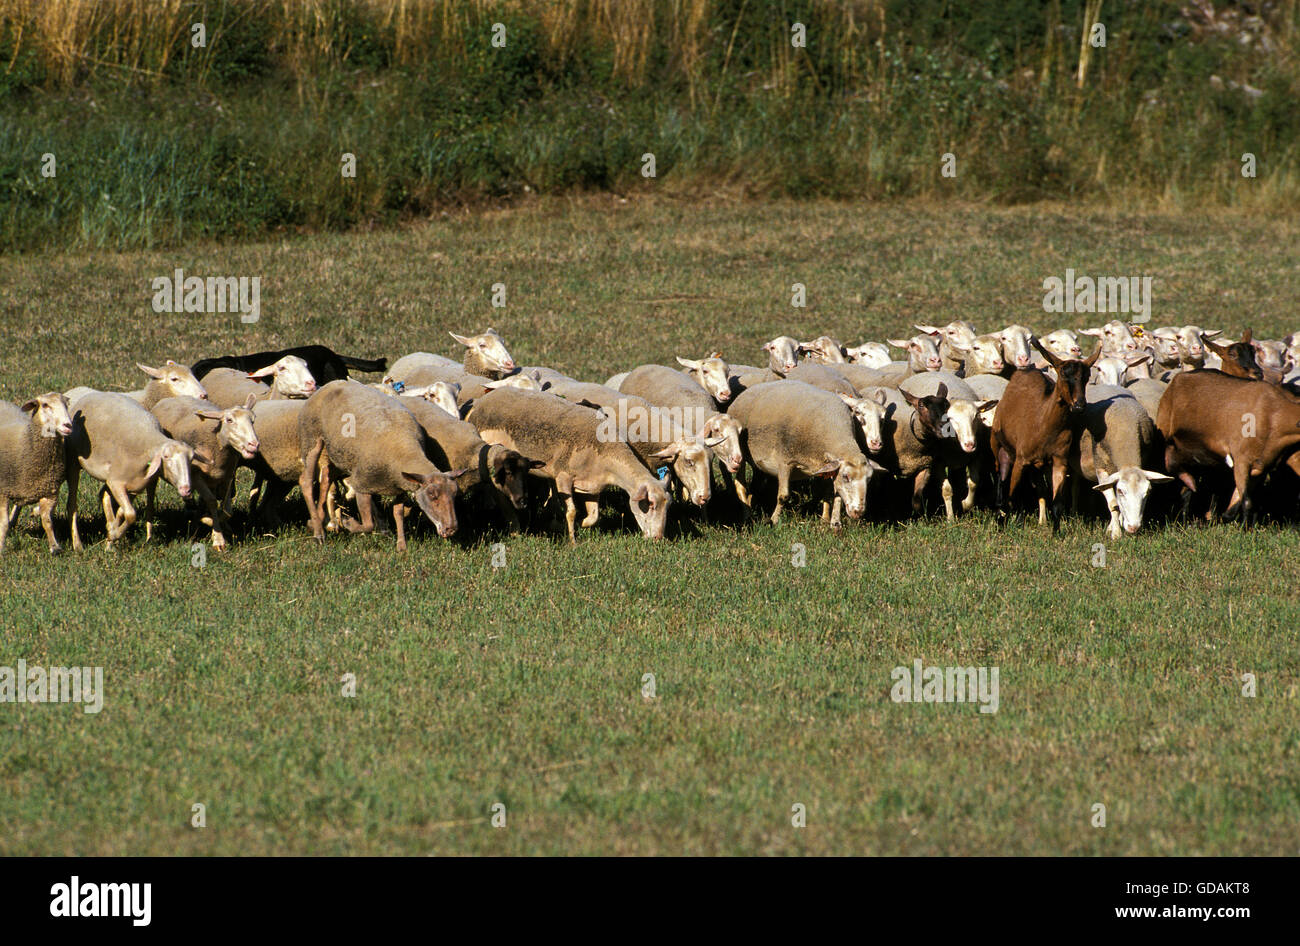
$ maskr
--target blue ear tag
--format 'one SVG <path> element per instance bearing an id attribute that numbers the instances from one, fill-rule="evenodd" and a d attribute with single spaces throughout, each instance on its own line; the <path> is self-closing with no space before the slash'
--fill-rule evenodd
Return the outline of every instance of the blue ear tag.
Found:
<path id="1" fill-rule="evenodd" d="M 669 467 L 666 465 L 659 467 L 656 471 L 656 477 L 662 481 L 667 479 L 669 471 Z"/>
<path id="2" fill-rule="evenodd" d="M 405 383 L 402 381 L 392 381 L 391 384 L 392 388 L 399 394 L 405 390 Z"/>

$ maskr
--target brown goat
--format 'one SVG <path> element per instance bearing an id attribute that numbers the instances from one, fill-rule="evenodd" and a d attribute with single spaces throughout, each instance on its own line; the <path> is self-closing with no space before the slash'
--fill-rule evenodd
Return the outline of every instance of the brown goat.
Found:
<path id="1" fill-rule="evenodd" d="M 1222 363 L 1220 370 L 1223 374 L 1238 378 L 1253 380 L 1264 380 L 1264 370 L 1258 365 L 1252 340 L 1252 330 L 1247 327 L 1240 341 L 1222 346 L 1212 341 L 1203 332 L 1200 337 L 1204 346 L 1218 355 Z"/>
<path id="2" fill-rule="evenodd" d="M 1199 468 L 1215 468 L 1226 462 L 1232 471 L 1235 489 L 1223 518 L 1231 519 L 1239 515 L 1249 524 L 1253 506 L 1253 486 L 1281 460 L 1300 474 L 1300 400 L 1274 385 L 1226 375 L 1215 371 L 1196 371 L 1176 375 L 1160 401 L 1156 423 L 1166 441 L 1165 469 L 1194 493 L 1198 487 L 1193 471 Z"/>
<path id="3" fill-rule="evenodd" d="M 1053 531 L 1059 528 L 1064 485 L 1069 467 L 1069 456 L 1086 400 L 1086 387 L 1092 366 L 1102 352 L 1100 345 L 1087 360 L 1060 359 L 1033 337 L 1032 344 L 1057 372 L 1055 384 L 1035 368 L 1021 368 L 1014 372 L 997 406 L 991 434 L 991 447 L 997 463 L 998 479 L 997 505 L 999 526 L 1005 525 L 1011 499 L 1027 467 L 1033 467 L 1040 475 L 1040 486 L 1045 486 L 1046 468 L 1050 463 Z M 1046 490 L 1039 489 L 1040 524 L 1046 517 Z"/>

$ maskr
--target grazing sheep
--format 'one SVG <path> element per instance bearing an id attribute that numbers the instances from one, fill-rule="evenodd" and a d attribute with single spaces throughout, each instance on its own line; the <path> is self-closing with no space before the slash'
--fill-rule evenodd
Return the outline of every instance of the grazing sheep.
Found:
<path id="1" fill-rule="evenodd" d="M 1076 462 L 1072 464 L 1074 472 L 1084 479 L 1095 484 L 1094 488 L 1104 494 L 1110 513 L 1109 537 L 1118 540 L 1122 533 L 1136 534 L 1140 529 L 1151 484 L 1172 482 L 1173 478 L 1152 468 L 1160 462 L 1158 436 L 1153 419 L 1128 390 L 1120 387 L 1098 385 L 1087 388 L 1087 403 L 1084 408 Z"/>
<path id="2" fill-rule="evenodd" d="M 890 364 L 892 359 L 887 345 L 876 342 L 866 342 L 856 347 L 846 349 L 845 353 L 849 362 L 871 368 L 882 368 Z"/>
<path id="3" fill-rule="evenodd" d="M 242 407 L 214 410 L 210 402 L 188 397 L 167 398 L 154 405 L 152 412 L 166 435 L 193 448 L 195 456 L 191 483 L 210 512 L 213 549 L 227 548 L 225 530 L 228 526 L 229 509 L 227 503 L 240 459 L 253 460 L 259 448 L 252 410 L 257 398 L 251 394 Z"/>
<path id="4" fill-rule="evenodd" d="M 248 374 L 229 368 L 216 368 L 204 375 L 202 381 L 208 392 L 208 398 L 219 408 L 226 409 L 243 405 L 251 395 L 259 402 L 292 398 L 307 398 L 318 388 L 315 380 L 311 375 L 304 360 L 293 356 L 286 356 L 273 364 Z M 252 379 L 271 376 L 273 380 L 269 386 Z"/>
<path id="5" fill-rule="evenodd" d="M 941 354 L 937 335 L 922 333 L 907 339 L 888 339 L 890 345 L 904 349 L 908 355 L 908 366 L 912 373 L 940 370 L 945 367 L 945 362 Z M 957 370 L 961 365 L 955 359 L 951 359 L 953 366 L 950 370 Z"/>
<path id="6" fill-rule="evenodd" d="M 486 442 L 505 446 L 532 460 L 544 461 L 532 474 L 552 481 L 565 506 L 567 530 L 570 543 L 575 543 L 576 500 L 582 500 L 586 513 L 582 526 L 594 526 L 599 515 L 598 496 L 606 487 L 615 487 L 627 493 L 631 511 L 646 538 L 662 539 L 671 499 L 658 479 L 650 472 L 626 443 L 602 439 L 598 434 L 603 421 L 598 413 L 546 394 L 503 387 L 476 401 L 467 418 Z"/>
<path id="7" fill-rule="evenodd" d="M 882 468 L 863 453 L 858 444 L 853 413 L 841 397 L 799 381 L 784 380 L 756 386 L 739 395 L 728 411 L 744 425 L 748 455 L 756 470 L 777 479 L 777 498 L 771 521 L 775 525 L 790 494 L 790 482 L 808 478 L 833 478 L 834 502 L 829 518 L 832 528 L 840 528 L 842 511 L 859 520 L 865 511 L 869 481 Z"/>
<path id="8" fill-rule="evenodd" d="M 77 498 L 80 472 L 84 471 L 105 484 L 100 496 L 106 519 L 108 548 L 125 534 L 138 517 L 130 497 L 146 491 L 146 540 L 151 538 L 155 488 L 159 473 L 185 498 L 191 494 L 191 466 L 196 457 L 207 463 L 212 459 L 165 435 L 156 417 L 127 395 L 105 392 L 93 392 L 82 396 L 72 405 L 73 429 L 67 440 L 68 516 L 74 550 L 82 550 L 77 521 Z"/>
<path id="9" fill-rule="evenodd" d="M 466 372 L 493 380 L 498 380 L 516 372 L 518 367 L 507 349 L 500 335 L 491 327 L 481 334 L 467 337 L 449 333 L 458 342 L 467 347 L 463 367 Z"/>
<path id="10" fill-rule="evenodd" d="M 160 400 L 171 397 L 192 397 L 205 400 L 209 395 L 191 369 L 168 359 L 163 368 L 154 368 L 137 363 L 137 367 L 147 374 L 151 379 L 142 390 L 126 393 L 148 410 Z"/>
<path id="11" fill-rule="evenodd" d="M 461 469 L 447 473 L 438 470 L 427 454 L 427 436 L 413 414 L 396 400 L 351 380 L 328 383 L 307 401 L 299 417 L 299 448 L 304 466 L 298 483 L 308 505 L 313 535 L 318 539 L 324 539 L 325 502 L 335 470 L 343 475 L 343 484 L 355 495 L 361 523 L 346 518 L 344 525 L 351 532 L 372 533 L 375 529 L 373 496 L 397 496 L 393 509 L 398 551 L 406 551 L 404 498 L 409 493 L 443 538 L 454 535 L 458 527 L 454 503 L 457 492 L 456 479 L 466 471 Z M 320 488 L 320 500 L 316 492 L 318 477 Z"/>
<path id="12" fill-rule="evenodd" d="M 1036 469 L 1045 477 L 1045 468 L 1051 466 L 1052 531 L 1059 531 L 1062 491 L 1069 467 L 1069 455 L 1075 439 L 1075 425 L 1086 403 L 1086 383 L 1092 367 L 1102 352 L 1100 345 L 1086 361 L 1062 360 L 1035 340 L 1035 346 L 1055 370 L 1055 382 L 1033 368 L 1016 369 L 996 410 L 990 444 L 998 469 L 997 511 L 999 526 L 1004 525 L 1009 513 L 1010 500 L 1027 467 Z M 1047 496 L 1039 494 L 1039 523 L 1046 521 Z"/>
<path id="13" fill-rule="evenodd" d="M 36 396 L 19 407 L 0 401 L 0 552 L 2 552 L 9 529 L 24 506 L 35 503 L 51 553 L 59 552 L 60 547 L 53 530 L 51 514 L 66 474 L 65 439 L 73 430 L 66 397 L 56 391 Z"/>
<path id="14" fill-rule="evenodd" d="M 696 383 L 670 367 L 661 365 L 642 365 L 629 372 L 618 390 L 623 393 L 639 397 L 662 409 L 673 411 L 687 434 L 707 441 L 722 437 L 712 448 L 721 465 L 724 484 L 730 490 L 730 474 L 738 473 L 744 460 L 741 443 L 742 427 L 738 421 L 726 414 L 716 412 L 716 400 Z"/>
<path id="15" fill-rule="evenodd" d="M 551 387 L 550 392 L 571 402 L 603 409 L 609 422 L 605 432 L 608 438 L 626 442 L 649 469 L 656 470 L 665 465 L 673 473 L 695 506 L 704 506 L 711 496 L 711 467 L 709 450 L 722 440 L 705 441 L 688 434 L 682 424 L 682 411 L 660 409 L 642 398 L 612 390 L 600 385 L 577 382 L 561 382 Z"/>
<path id="16" fill-rule="evenodd" d="M 466 470 L 457 483 L 462 496 L 470 497 L 480 486 L 489 488 L 512 533 L 520 531 L 517 511 L 525 508 L 526 477 L 532 469 L 541 465 L 540 461 L 532 461 L 511 449 L 484 441 L 472 424 L 450 415 L 426 398 L 402 397 L 399 402 L 412 413 L 428 438 L 428 454 L 435 464 L 446 470 Z"/>
<path id="17" fill-rule="evenodd" d="M 386 358 L 369 360 L 338 354 L 324 345 L 311 345 L 239 356 L 226 356 L 199 360 L 192 366 L 195 377 L 201 377 L 215 368 L 235 369 L 245 374 L 256 372 L 289 356 L 303 360 L 311 376 L 321 383 L 349 378 L 348 368 L 365 372 L 383 372 L 386 367 Z"/>
<path id="18" fill-rule="evenodd" d="M 942 363 L 939 367 L 952 372 L 960 371 L 961 364 L 960 352 L 972 346 L 978 333 L 973 324 L 963 320 L 955 320 L 942 327 L 919 324 L 912 326 L 918 331 L 933 338 L 937 342 Z"/>

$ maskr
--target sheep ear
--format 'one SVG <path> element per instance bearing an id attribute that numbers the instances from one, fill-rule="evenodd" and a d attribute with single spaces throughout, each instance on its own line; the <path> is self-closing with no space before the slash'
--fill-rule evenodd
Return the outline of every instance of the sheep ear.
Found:
<path id="1" fill-rule="evenodd" d="M 1153 360 L 1154 356 L 1152 352 L 1149 350 L 1142 354 L 1126 361 L 1126 364 L 1131 367 L 1134 367 L 1148 361 Z"/>
<path id="2" fill-rule="evenodd" d="M 937 335 L 941 334 L 941 330 L 935 326 L 914 324 L 914 328 L 923 334 L 932 335 Z"/>
<path id="3" fill-rule="evenodd" d="M 1104 333 L 1102 328 L 1082 328 L 1078 330 L 1078 334 L 1084 334 L 1092 336 L 1100 336 Z"/>
<path id="4" fill-rule="evenodd" d="M 877 388 L 872 398 L 876 403 L 882 406 L 886 404 L 887 400 L 884 390 L 880 388 Z"/>
<path id="5" fill-rule="evenodd" d="M 255 394 L 250 394 L 243 405 L 243 409 L 250 411 L 253 409 L 257 402 L 257 398 Z"/>
<path id="6" fill-rule="evenodd" d="M 453 332 L 449 332 L 452 338 L 461 344 L 467 347 L 471 345 L 470 339 L 464 336 L 460 336 Z"/>
<path id="7" fill-rule="evenodd" d="M 200 410 L 195 412 L 195 416 L 201 419 L 208 420 L 214 420 L 221 421 L 225 415 L 220 411 Z"/>
<path id="8" fill-rule="evenodd" d="M 1173 482 L 1176 478 L 1163 473 L 1142 469 L 1141 473 L 1150 483 L 1160 483 Z"/>
<path id="9" fill-rule="evenodd" d="M 163 458 L 163 448 L 159 448 L 154 454 L 146 471 L 145 478 L 150 479 L 156 475 L 161 466 Z"/>
<path id="10" fill-rule="evenodd" d="M 909 341 L 907 340 L 887 339 L 887 343 L 891 346 L 906 349 L 909 347 Z"/>
<path id="11" fill-rule="evenodd" d="M 263 377 L 276 374 L 277 366 L 273 364 L 253 372 L 248 372 L 248 377 L 252 378 Z"/>
<path id="12" fill-rule="evenodd" d="M 137 363 L 137 367 L 153 379 L 160 379 L 163 375 L 163 371 L 160 369 L 150 367 L 140 363 Z"/>
<path id="13" fill-rule="evenodd" d="M 446 475 L 453 480 L 462 476 L 468 472 L 468 468 L 462 468 L 457 470 L 448 472 Z"/>
<path id="14" fill-rule="evenodd" d="M 535 459 L 531 459 L 527 461 L 529 469 L 536 469 L 544 467 L 546 464 L 546 460 Z"/>
<path id="15" fill-rule="evenodd" d="M 38 400 L 33 399 L 28 401 L 21 406 L 21 411 L 35 413 L 39 406 Z"/>
<path id="16" fill-rule="evenodd" d="M 1093 489 L 1103 492 L 1111 488 L 1119 476 L 1118 472 L 1114 472 L 1099 477 L 1098 481 L 1093 487 Z"/>
<path id="17" fill-rule="evenodd" d="M 679 364 L 690 370 L 698 370 L 701 362 L 682 358 L 678 356 L 676 360 Z"/>
<path id="18" fill-rule="evenodd" d="M 193 460 L 197 461 L 204 464 L 210 464 L 213 460 L 212 456 L 204 447 L 196 447 L 193 451 Z"/>
<path id="19" fill-rule="evenodd" d="M 402 475 L 405 479 L 421 485 L 425 482 L 425 477 L 419 474 L 404 471 Z"/>
<path id="20" fill-rule="evenodd" d="M 712 448 L 726 441 L 725 436 L 717 436 L 719 437 L 704 439 L 703 444 L 706 448 Z"/>
<path id="21" fill-rule="evenodd" d="M 675 458 L 680 451 L 680 445 L 674 444 L 658 452 L 649 455 L 653 459 L 658 459 L 671 460 Z"/>
<path id="22" fill-rule="evenodd" d="M 828 458 L 825 464 L 811 474 L 813 477 L 826 478 L 833 477 L 837 472 L 841 464 L 838 459 Z"/>
<path id="23" fill-rule="evenodd" d="M 639 502 L 646 501 L 649 496 L 649 492 L 648 487 L 643 483 L 637 490 L 635 494 L 631 497 L 633 502 Z"/>

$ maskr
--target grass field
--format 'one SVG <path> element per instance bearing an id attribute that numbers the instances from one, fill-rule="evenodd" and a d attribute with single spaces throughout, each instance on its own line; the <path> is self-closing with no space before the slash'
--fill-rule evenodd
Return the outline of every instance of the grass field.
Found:
<path id="1" fill-rule="evenodd" d="M 96 515 L 87 552 L 51 558 L 27 515 L 0 562 L 0 665 L 103 665 L 107 700 L 98 716 L 69 705 L 0 705 L 0 854 L 583 853 L 653 854 L 1300 854 L 1299 534 L 1294 528 L 1162 527 L 1108 546 L 1106 568 L 1091 567 L 1103 522 L 1070 518 L 1058 537 L 1025 518 L 998 535 L 988 514 L 899 525 L 852 524 L 838 537 L 808 517 L 651 543 L 611 527 L 580 535 L 576 549 L 546 535 L 441 541 L 426 534 L 399 556 L 389 535 L 311 540 L 301 517 L 276 536 L 252 534 L 196 569 L 175 492 L 162 488 L 168 527 L 146 545 L 141 533 L 108 552 Z M 406 230 L 118 254 L 0 257 L 1 398 L 84 384 L 123 390 L 141 384 L 134 364 L 319 341 L 360 356 L 453 350 L 446 332 L 498 328 L 518 360 L 597 380 L 637 363 L 722 351 L 730 360 L 755 363 L 770 336 L 832 333 L 851 343 L 900 334 L 912 320 L 1058 328 L 1041 310 L 1043 278 L 1065 272 L 1155 275 L 1154 324 L 1197 324 L 1270 336 L 1297 329 L 1300 223 L 1224 214 L 1164 216 L 1043 207 L 991 210 L 975 206 L 590 201 L 442 219 Z M 235 315 L 154 315 L 149 280 L 179 268 L 196 275 L 262 275 L 262 320 L 247 326 Z M 891 669 L 923 662 L 1000 667 L 1001 710 L 890 702 Z M 808 308 L 789 306 L 793 282 L 808 285 Z M 507 567 L 493 569 L 490 542 L 506 541 Z M 192 804 L 207 805 L 207 828 L 190 827 Z M 489 306 L 494 282 L 507 284 L 506 308 Z M 1258 697 L 1242 696 L 1243 673 L 1258 676 Z M 507 827 L 489 825 L 494 803 L 506 805 Z M 341 696 L 344 673 L 358 677 L 356 698 Z M 793 805 L 806 805 L 807 828 L 791 827 Z M 1095 803 L 1107 806 L 1107 827 L 1090 826 Z M 94 486 L 83 477 L 82 511 L 93 509 Z M 807 567 L 792 567 L 794 543 L 806 545 Z M 656 676 L 655 699 L 640 692 L 646 673 Z"/>

